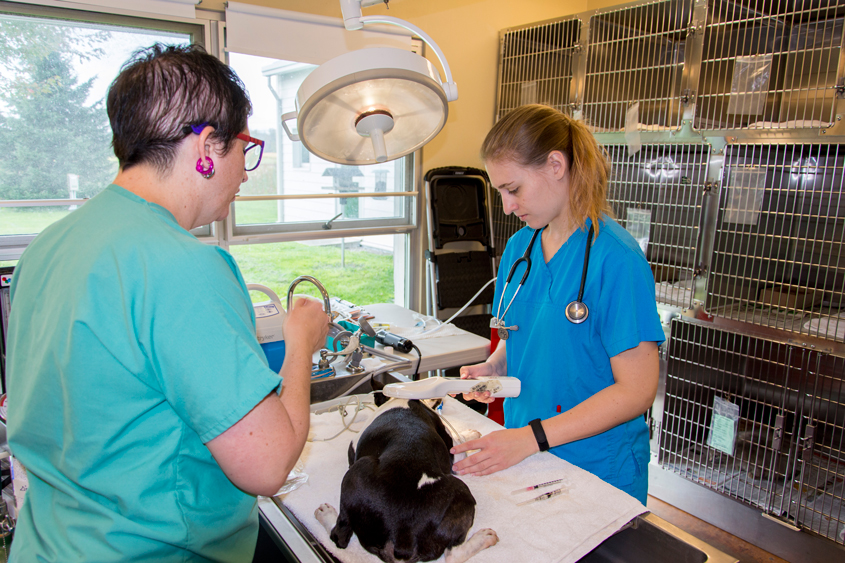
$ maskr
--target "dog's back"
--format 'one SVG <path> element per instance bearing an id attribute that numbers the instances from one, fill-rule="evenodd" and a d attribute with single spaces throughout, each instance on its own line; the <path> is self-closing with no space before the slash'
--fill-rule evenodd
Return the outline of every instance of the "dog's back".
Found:
<path id="1" fill-rule="evenodd" d="M 349 468 L 342 482 L 340 512 L 330 537 L 339 548 L 346 548 L 354 532 L 364 548 L 386 562 L 401 560 L 409 562 L 435 560 L 445 551 L 463 543 L 474 519 L 475 501 L 468 487 L 451 473 L 452 456 L 449 452 L 453 441 L 437 415 L 418 401 L 407 401 L 407 407 L 390 408 L 377 416 L 361 435 L 356 452 L 351 443 L 349 449 Z"/>

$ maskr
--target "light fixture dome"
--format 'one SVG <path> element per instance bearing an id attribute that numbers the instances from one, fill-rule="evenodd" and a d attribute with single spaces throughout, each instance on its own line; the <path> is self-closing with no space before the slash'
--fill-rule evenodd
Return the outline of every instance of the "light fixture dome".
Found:
<path id="1" fill-rule="evenodd" d="M 412 52 L 390 47 L 377 47 L 348 52 L 328 61 L 314 70 L 303 82 L 298 91 L 295 100 L 297 111 L 286 114 L 282 119 L 289 136 L 299 138 L 310 152 L 323 159 L 340 164 L 372 164 L 402 157 L 420 148 L 438 134 L 445 124 L 448 113 L 448 98 L 437 72 L 428 60 Z M 297 117 L 297 135 L 292 135 L 284 121 Z"/>

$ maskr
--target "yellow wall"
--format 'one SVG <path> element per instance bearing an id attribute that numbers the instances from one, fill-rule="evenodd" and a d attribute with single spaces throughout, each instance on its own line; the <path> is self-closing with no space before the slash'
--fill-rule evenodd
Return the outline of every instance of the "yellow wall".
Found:
<path id="1" fill-rule="evenodd" d="M 477 153 L 481 143 L 493 123 L 498 59 L 499 31 L 503 29 L 603 7 L 619 1 L 589 0 L 391 0 L 389 10 L 380 5 L 364 9 L 364 15 L 388 15 L 408 21 L 421 28 L 436 41 L 445 54 L 459 91 L 459 99 L 450 104 L 447 124 L 439 135 L 423 149 L 423 171 L 442 166 L 463 166 L 482 167 Z M 338 0 L 239 0 L 250 4 L 340 18 L 341 12 Z M 200 8 L 223 10 L 223 0 L 203 0 Z M 441 69 L 430 50 L 428 55 L 436 68 Z"/>

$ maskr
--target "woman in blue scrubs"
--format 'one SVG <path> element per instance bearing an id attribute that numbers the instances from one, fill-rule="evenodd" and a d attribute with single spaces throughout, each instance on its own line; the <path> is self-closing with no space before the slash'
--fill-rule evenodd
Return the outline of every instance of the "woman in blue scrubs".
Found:
<path id="1" fill-rule="evenodd" d="M 485 363 L 460 368 L 462 378 L 508 375 L 522 380 L 521 395 L 504 401 L 505 429 L 454 447 L 453 453 L 481 450 L 454 465 L 459 474 L 486 475 L 513 466 L 534 453 L 546 450 L 588 471 L 646 503 L 649 453 L 648 430 L 643 415 L 655 399 L 659 376 L 658 347 L 665 338 L 656 308 L 653 275 L 639 244 L 612 217 L 606 197 L 609 166 L 602 151 L 585 125 L 547 106 L 529 105 L 515 109 L 495 124 L 484 141 L 481 152 L 493 187 L 500 193 L 505 214 L 513 213 L 527 224 L 509 240 L 499 267 L 493 313 L 501 316 L 508 333 Z M 593 232 L 582 300 L 590 311 L 580 324 L 567 320 L 566 307 L 578 297 L 590 231 Z M 515 262 L 528 250 L 533 233 L 541 231 L 529 253 L 531 270 L 520 289 L 527 262 L 518 263 L 510 284 L 504 282 Z M 464 397 L 490 403 L 489 393 L 472 393 Z"/>

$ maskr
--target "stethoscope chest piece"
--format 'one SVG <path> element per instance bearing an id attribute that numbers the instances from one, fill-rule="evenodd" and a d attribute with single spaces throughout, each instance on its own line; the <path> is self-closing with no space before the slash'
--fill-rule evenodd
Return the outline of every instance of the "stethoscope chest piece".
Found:
<path id="1" fill-rule="evenodd" d="M 565 317 L 571 322 L 575 324 L 583 323 L 587 318 L 589 314 L 588 306 L 582 302 L 577 300 L 568 304 L 565 310 Z"/>

